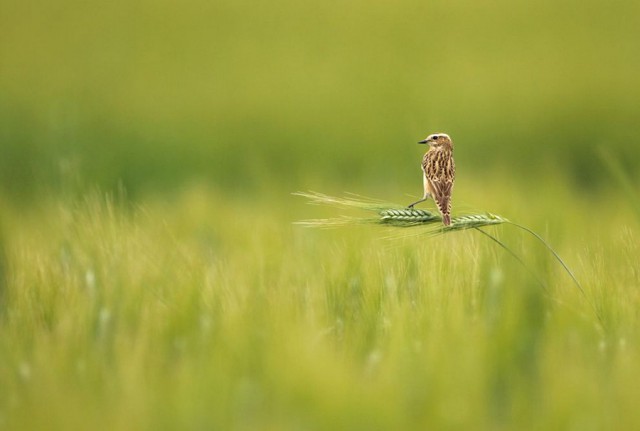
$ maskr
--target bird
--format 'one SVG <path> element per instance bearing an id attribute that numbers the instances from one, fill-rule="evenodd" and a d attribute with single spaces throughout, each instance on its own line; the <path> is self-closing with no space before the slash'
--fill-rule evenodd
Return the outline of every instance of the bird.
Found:
<path id="1" fill-rule="evenodd" d="M 420 144 L 428 144 L 430 147 L 423 158 L 421 167 L 423 172 L 424 194 L 423 198 L 407 206 L 411 209 L 417 204 L 427 200 L 430 196 L 433 198 L 442 216 L 443 224 L 447 227 L 451 222 L 451 199 L 455 176 L 455 165 L 453 157 L 453 143 L 449 135 L 442 133 L 436 133 L 430 135 L 425 139 L 418 142 Z"/>

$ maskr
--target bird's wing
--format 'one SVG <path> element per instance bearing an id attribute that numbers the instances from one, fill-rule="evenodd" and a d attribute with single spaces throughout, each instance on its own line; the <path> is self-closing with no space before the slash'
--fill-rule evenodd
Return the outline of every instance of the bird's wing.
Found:
<path id="1" fill-rule="evenodd" d="M 453 185 L 453 180 L 449 179 L 443 179 L 435 177 L 427 177 L 427 179 L 432 196 L 437 205 L 439 210 L 444 215 L 449 215 L 451 211 L 451 197 Z"/>
<path id="2" fill-rule="evenodd" d="M 444 219 L 448 221 L 451 211 L 451 198 L 455 175 L 455 166 L 450 153 L 438 152 L 431 154 L 428 153 L 424 160 L 425 175 L 428 189 L 436 203 Z"/>

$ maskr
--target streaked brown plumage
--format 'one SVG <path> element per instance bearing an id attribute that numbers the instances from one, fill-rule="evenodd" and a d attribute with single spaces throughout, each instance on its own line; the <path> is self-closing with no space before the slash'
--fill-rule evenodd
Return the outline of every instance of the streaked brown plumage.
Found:
<path id="1" fill-rule="evenodd" d="M 410 208 L 417 204 L 426 200 L 431 196 L 434 200 L 442 216 L 444 225 L 450 225 L 451 221 L 450 217 L 451 211 L 451 198 L 455 177 L 455 165 L 453 157 L 453 144 L 449 136 L 443 133 L 431 134 L 425 139 L 419 142 L 421 144 L 425 143 L 431 146 L 423 158 L 422 164 L 422 168 L 424 175 L 424 194 L 423 198 L 409 205 Z"/>

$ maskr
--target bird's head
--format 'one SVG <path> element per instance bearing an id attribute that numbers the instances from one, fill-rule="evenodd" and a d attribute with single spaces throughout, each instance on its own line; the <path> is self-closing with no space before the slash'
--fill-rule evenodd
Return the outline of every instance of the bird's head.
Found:
<path id="1" fill-rule="evenodd" d="M 451 139 L 447 134 L 443 133 L 437 133 L 429 135 L 426 139 L 417 142 L 420 144 L 427 144 L 433 147 L 438 148 L 445 146 L 453 147 Z"/>

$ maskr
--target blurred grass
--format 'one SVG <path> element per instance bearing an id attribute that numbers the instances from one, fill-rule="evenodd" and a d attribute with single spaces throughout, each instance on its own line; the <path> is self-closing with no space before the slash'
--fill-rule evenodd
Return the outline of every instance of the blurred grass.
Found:
<path id="1" fill-rule="evenodd" d="M 434 238 L 418 234 L 389 241 L 395 229 L 367 226 L 321 231 L 292 226 L 291 221 L 315 215 L 322 209 L 271 197 L 252 202 L 196 186 L 172 198 L 149 198 L 135 205 L 96 194 L 77 200 L 44 199 L 29 211 L 7 208 L 5 248 L 10 271 L 0 324 L 0 424 L 7 429 L 182 429 L 187 428 L 258 429 L 392 429 L 459 428 L 552 429 L 588 426 L 598 429 L 634 429 L 640 422 L 634 400 L 640 395 L 633 382 L 638 374 L 638 274 L 635 263 L 639 254 L 637 231 L 621 231 L 618 223 L 596 224 L 584 215 L 590 204 L 564 203 L 548 237 L 574 270 L 606 321 L 607 333 L 600 332 L 592 309 L 546 252 L 520 235 L 497 228 L 493 232 L 516 249 L 545 281 L 546 291 L 510 256 L 472 230 Z M 509 214 L 517 212 L 518 203 L 499 198 Z M 533 208 L 544 206 L 544 196 L 525 198 Z"/>

